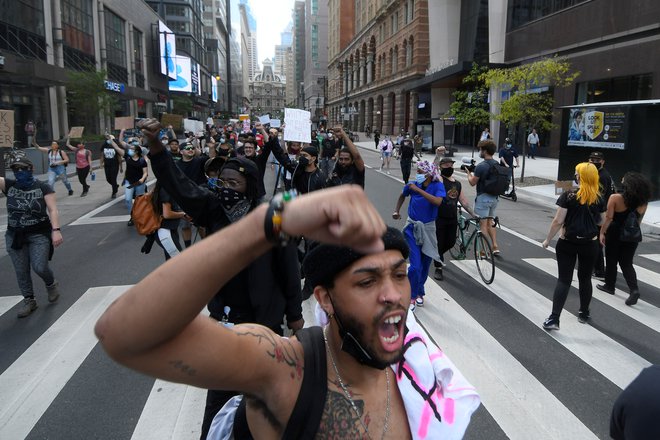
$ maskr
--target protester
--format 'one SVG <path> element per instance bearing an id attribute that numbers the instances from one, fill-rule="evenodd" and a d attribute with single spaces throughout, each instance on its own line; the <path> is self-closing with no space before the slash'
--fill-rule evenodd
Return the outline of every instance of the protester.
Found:
<path id="1" fill-rule="evenodd" d="M 413 143 L 410 139 L 409 134 L 405 138 L 401 139 L 399 143 L 400 155 L 400 165 L 404 184 L 408 183 L 410 176 L 412 164 L 412 160 L 415 152 Z"/>
<path id="2" fill-rule="evenodd" d="M 443 280 L 444 254 L 455 245 L 457 239 L 458 217 L 458 203 L 460 202 L 463 207 L 470 215 L 475 216 L 462 190 L 462 183 L 453 177 L 455 161 L 449 157 L 443 157 L 438 160 L 438 155 L 435 155 L 441 176 L 446 195 L 442 198 L 442 203 L 439 207 L 435 223 L 438 252 L 440 258 L 434 261 L 435 270 L 434 277 L 437 280 Z M 442 148 L 444 152 L 445 147 L 438 147 L 438 151 Z"/>
<path id="3" fill-rule="evenodd" d="M 101 165 L 104 169 L 106 180 L 111 186 L 112 190 L 111 195 L 112 200 L 116 198 L 118 189 L 117 178 L 119 172 L 123 172 L 123 163 L 120 159 L 120 156 L 113 146 L 109 135 L 106 135 L 106 139 L 102 147 L 100 162 Z"/>
<path id="4" fill-rule="evenodd" d="M 424 141 L 422 135 L 419 133 L 413 137 L 414 148 L 415 150 L 415 155 L 419 161 L 422 157 L 422 149 Z"/>
<path id="5" fill-rule="evenodd" d="M 182 252 L 182 247 L 180 243 L 178 231 L 179 223 L 186 215 L 161 185 L 157 181 L 153 189 L 152 204 L 156 213 L 162 217 L 160 228 L 156 232 L 153 237 L 163 250 L 166 261 Z"/>
<path id="6" fill-rule="evenodd" d="M 496 217 L 496 210 L 498 202 L 498 196 L 486 192 L 485 185 L 491 165 L 498 163 L 493 159 L 496 149 L 496 145 L 491 139 L 484 141 L 480 141 L 478 145 L 480 156 L 484 160 L 476 166 L 473 172 L 468 169 L 466 170 L 469 184 L 476 187 L 477 194 L 474 207 L 474 213 L 479 217 L 483 217 L 480 221 L 480 229 L 483 235 L 491 241 L 493 255 L 500 255 L 500 250 L 497 242 L 496 229 L 491 218 L 485 217 Z"/>
<path id="7" fill-rule="evenodd" d="M 168 139 L 168 143 L 167 144 L 169 148 L 169 151 L 173 159 L 173 160 L 178 161 L 177 162 L 182 160 L 183 156 L 180 149 L 180 144 L 178 139 L 174 138 L 175 139 Z"/>
<path id="8" fill-rule="evenodd" d="M 125 188 L 124 197 L 126 207 L 130 217 L 132 209 L 134 195 L 135 196 L 143 195 L 146 191 L 146 182 L 148 175 L 148 165 L 146 161 L 142 156 L 142 147 L 136 142 L 127 145 L 126 151 L 117 145 L 113 136 L 109 136 L 111 144 L 120 157 L 125 158 L 126 166 L 126 172 L 122 184 Z M 126 225 L 133 226 L 133 220 L 131 217 Z"/>
<path id="9" fill-rule="evenodd" d="M 364 189 L 365 181 L 365 173 L 366 171 L 364 161 L 358 150 L 341 126 L 334 127 L 334 132 L 343 142 L 345 146 L 340 151 L 338 155 L 338 160 L 334 170 L 329 178 L 327 186 L 329 187 L 350 184 L 360 185 Z"/>
<path id="10" fill-rule="evenodd" d="M 601 196 L 606 207 L 607 206 L 610 196 L 616 192 L 612 177 L 605 167 L 605 161 L 604 154 L 599 151 L 593 151 L 589 157 L 589 162 L 595 165 L 598 170 Z M 601 280 L 605 280 L 605 267 L 603 245 L 599 243 L 599 247 L 593 274 L 594 278 Z"/>
<path id="11" fill-rule="evenodd" d="M 328 130 L 327 137 L 323 142 L 321 146 L 320 156 L 321 158 L 319 164 L 322 171 L 326 176 L 330 176 L 334 170 L 339 152 L 342 146 L 342 140 L 337 138 L 332 130 Z"/>
<path id="12" fill-rule="evenodd" d="M 605 284 L 596 284 L 598 289 L 614 295 L 617 275 L 617 264 L 619 265 L 629 289 L 629 296 L 625 303 L 630 306 L 636 304 L 640 296 L 636 274 L 633 264 L 633 258 L 638 245 L 638 241 L 621 241 L 620 236 L 629 214 L 635 213 L 638 225 L 640 224 L 648 206 L 652 193 L 651 184 L 647 178 L 641 174 L 633 172 L 627 172 L 622 179 L 623 192 L 619 194 L 612 194 L 609 198 L 605 219 L 600 230 L 600 243 L 605 246 L 606 261 Z"/>
<path id="13" fill-rule="evenodd" d="M 7 229 L 5 234 L 6 250 L 13 264 L 19 288 L 23 297 L 23 304 L 18 313 L 19 318 L 28 317 L 37 307 L 30 268 L 45 282 L 49 303 L 56 302 L 59 297 L 58 284 L 48 263 L 53 254 L 53 249 L 63 243 L 55 194 L 51 186 L 34 178 L 33 173 L 34 167 L 30 160 L 23 158 L 10 164 L 16 180 L 0 177 L 0 190 L 6 195 L 7 217 Z M 6 286 L 6 279 L 2 284 Z"/>
<path id="14" fill-rule="evenodd" d="M 245 141 L 243 146 L 245 157 L 253 161 L 259 170 L 259 175 L 258 186 L 259 184 L 258 197 L 262 201 L 266 194 L 264 179 L 267 164 L 271 152 L 275 152 L 275 157 L 281 160 L 285 155 L 280 147 L 276 129 L 270 129 L 268 134 L 261 123 L 257 123 L 255 128 L 265 141 L 258 155 L 256 149 L 256 140 L 249 136 Z"/>
<path id="15" fill-rule="evenodd" d="M 66 139 L 66 146 L 71 150 L 75 152 L 76 170 L 79 181 L 84 189 L 81 194 L 81 198 L 87 196 L 90 187 L 87 183 L 86 179 L 90 172 L 92 163 L 92 152 L 86 148 L 84 143 L 81 141 L 77 142 L 76 147 L 71 145 L 68 136 Z"/>
<path id="16" fill-rule="evenodd" d="M 95 330 L 101 344 L 112 358 L 143 373 L 199 387 L 239 390 L 245 396 L 236 410 L 228 413 L 229 428 L 255 438 L 408 438 L 422 429 L 431 438 L 462 438 L 472 413 L 479 407 L 478 394 L 407 312 L 410 290 L 405 271 L 407 249 L 400 233 L 386 226 L 361 189 L 352 186 L 315 192 L 286 202 L 279 201 L 258 207 L 241 221 L 213 235 L 158 269 L 116 301 L 97 322 Z M 299 331 L 293 338 L 282 338 L 260 325 L 240 325 L 226 328 L 199 314 L 219 286 L 223 286 L 261 254 L 287 237 L 304 236 L 330 243 L 314 249 L 318 256 L 304 266 L 314 285 L 314 294 L 330 323 L 322 330 L 316 327 Z M 430 402 L 421 391 L 436 387 L 439 391 Z M 396 374 L 399 368 L 420 373 L 414 378 Z M 411 329 L 416 337 L 407 341 L 404 325 Z M 271 229 L 273 219 L 281 219 L 281 229 Z"/>
<path id="17" fill-rule="evenodd" d="M 579 285 L 580 306 L 578 314 L 578 321 L 585 324 L 590 318 L 590 312 L 589 307 L 592 296 L 591 276 L 598 249 L 598 234 L 605 206 L 600 195 L 597 168 L 591 163 L 579 163 L 575 169 L 575 179 L 580 189 L 567 191 L 561 194 L 557 201 L 558 208 L 546 238 L 542 244 L 545 249 L 557 233 L 561 231 L 556 247 L 556 255 L 558 270 L 558 279 L 554 291 L 552 313 L 543 323 L 543 328 L 547 330 L 559 330 L 560 315 L 566 301 L 573 277 L 576 260 L 578 265 L 577 273 Z"/>
<path id="18" fill-rule="evenodd" d="M 27 146 L 31 146 L 33 143 L 33 139 L 36 132 L 36 126 L 32 119 L 29 119 L 27 123 L 25 124 L 24 129 L 27 139 Z"/>
<path id="19" fill-rule="evenodd" d="M 377 129 L 375 129 L 373 135 L 373 137 L 376 149 L 379 149 L 380 138 L 381 134 L 379 130 Z"/>
<path id="20" fill-rule="evenodd" d="M 610 420 L 610 437 L 615 440 L 647 440 L 660 438 L 660 365 L 651 365 L 643 370 L 623 391 L 614 403 Z"/>
<path id="21" fill-rule="evenodd" d="M 391 174 L 390 169 L 391 158 L 394 147 L 388 135 L 385 135 L 384 138 L 377 147 L 381 153 L 381 161 L 382 159 L 380 170 L 385 169 L 387 174 Z"/>
<path id="22" fill-rule="evenodd" d="M 69 196 L 73 195 L 73 191 L 68 179 L 66 171 L 66 167 L 69 162 L 69 159 L 66 153 L 60 149 L 57 141 L 51 141 L 51 148 L 42 147 L 37 144 L 35 139 L 33 139 L 33 145 L 42 152 L 47 153 L 49 168 L 47 173 L 48 179 L 48 183 L 54 191 L 55 189 L 54 184 L 58 178 L 60 178 L 68 191 Z"/>
<path id="23" fill-rule="evenodd" d="M 404 235 L 410 249 L 408 276 L 411 288 L 411 308 L 423 307 L 425 292 L 424 285 L 426 281 L 432 260 L 439 260 L 435 223 L 439 208 L 446 193 L 439 174 L 435 165 L 426 161 L 420 161 L 417 165 L 416 181 L 407 183 L 398 199 L 392 216 L 395 220 L 400 218 L 400 209 L 406 197 L 410 196 L 411 198 L 408 208 L 408 216 L 404 230 Z"/>
<path id="24" fill-rule="evenodd" d="M 191 251 L 204 247 L 227 228 L 258 208 L 258 186 L 259 172 L 257 166 L 247 158 L 227 158 L 219 157 L 209 159 L 205 165 L 205 172 L 208 178 L 206 186 L 198 186 L 178 169 L 155 136 L 160 126 L 158 120 L 144 119 L 141 126 L 148 140 L 152 167 L 158 181 L 183 211 L 190 216 L 195 224 L 206 229 L 210 237 L 191 247 Z M 286 246 L 267 250 L 234 272 L 224 282 L 213 283 L 212 292 L 206 299 L 211 318 L 217 321 L 237 324 L 251 322 L 260 324 L 281 336 L 284 316 L 290 329 L 297 330 L 303 327 L 302 310 L 301 281 L 295 246 Z M 209 386 L 201 438 L 205 438 L 213 418 L 220 408 L 236 393 L 229 388 L 219 391 L 221 387 Z M 222 248 L 222 253 L 241 248 L 242 244 L 250 241 L 251 237 L 234 234 L 231 246 Z M 260 231 L 252 231 L 249 236 L 257 235 Z M 210 253 L 204 259 L 209 260 Z"/>
<path id="25" fill-rule="evenodd" d="M 297 170 L 293 176 L 293 188 L 300 194 L 305 194 L 325 188 L 327 178 L 323 173 L 316 165 L 319 154 L 316 148 L 311 146 L 303 148 L 299 155 Z"/>

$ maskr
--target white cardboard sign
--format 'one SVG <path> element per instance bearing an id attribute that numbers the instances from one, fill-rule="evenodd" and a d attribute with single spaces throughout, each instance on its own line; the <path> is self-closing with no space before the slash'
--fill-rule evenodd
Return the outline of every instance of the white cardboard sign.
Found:
<path id="1" fill-rule="evenodd" d="M 311 112 L 303 110 L 285 108 L 285 116 L 284 141 L 290 141 L 307 143 L 311 143 Z"/>

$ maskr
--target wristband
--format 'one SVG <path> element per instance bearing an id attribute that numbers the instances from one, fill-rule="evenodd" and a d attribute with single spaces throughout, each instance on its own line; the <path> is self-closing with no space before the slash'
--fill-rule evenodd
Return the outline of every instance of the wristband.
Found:
<path id="1" fill-rule="evenodd" d="M 299 194 L 293 189 L 292 191 L 286 191 L 277 195 L 270 201 L 264 222 L 264 230 L 266 239 L 273 244 L 283 247 L 295 240 L 297 238 L 289 235 L 282 231 L 282 215 L 285 204 L 291 201 Z"/>
<path id="2" fill-rule="evenodd" d="M 61 228 L 53 228 L 52 231 L 53 232 L 57 231 L 61 231 Z"/>

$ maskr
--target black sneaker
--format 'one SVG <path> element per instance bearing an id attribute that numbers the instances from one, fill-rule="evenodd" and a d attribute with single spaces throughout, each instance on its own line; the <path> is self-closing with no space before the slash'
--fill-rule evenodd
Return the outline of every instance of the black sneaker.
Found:
<path id="1" fill-rule="evenodd" d="M 597 284 L 596 287 L 597 289 L 607 293 L 611 295 L 614 295 L 615 293 L 615 289 L 612 287 L 608 286 L 605 284 Z"/>
<path id="2" fill-rule="evenodd" d="M 84 191 L 82 192 L 80 197 L 84 197 L 87 196 L 88 192 L 86 191 Z"/>
<path id="3" fill-rule="evenodd" d="M 636 304 L 640 296 L 639 290 L 635 289 L 636 290 L 632 290 L 629 297 L 625 302 L 626 305 L 631 306 Z"/>
<path id="4" fill-rule="evenodd" d="M 440 267 L 436 267 L 435 269 L 434 278 L 437 280 L 441 281 L 444 279 L 443 274 L 443 269 Z"/>
<path id="5" fill-rule="evenodd" d="M 72 189 L 68 191 L 68 195 L 71 196 L 72 196 L 74 192 L 73 191 Z"/>
<path id="6" fill-rule="evenodd" d="M 127 224 L 127 226 L 133 226 L 134 224 L 133 220 L 131 219 L 130 219 Z"/>
<path id="7" fill-rule="evenodd" d="M 593 276 L 593 278 L 603 281 L 605 280 L 605 275 L 603 272 L 599 271 L 595 271 L 592 276 Z"/>
<path id="8" fill-rule="evenodd" d="M 556 318 L 548 317 L 543 323 L 543 328 L 546 330 L 559 330 L 559 320 Z"/>
<path id="9" fill-rule="evenodd" d="M 587 311 L 579 311 L 578 314 L 578 322 L 582 323 L 586 323 L 589 321 L 590 317 L 590 313 L 587 309 Z"/>
<path id="10" fill-rule="evenodd" d="M 117 197 L 117 193 L 115 192 L 114 191 L 111 195 L 111 199 L 115 199 Z"/>

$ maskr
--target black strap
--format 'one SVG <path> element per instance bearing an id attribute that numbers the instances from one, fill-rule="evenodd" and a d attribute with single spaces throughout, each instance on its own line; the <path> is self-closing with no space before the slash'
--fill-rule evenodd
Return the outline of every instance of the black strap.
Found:
<path id="1" fill-rule="evenodd" d="M 296 336 L 303 346 L 304 354 L 304 376 L 296 403 L 283 435 L 282 439 L 311 439 L 315 438 L 322 416 L 327 394 L 327 377 L 326 350 L 321 327 L 311 327 L 297 331 Z M 234 439 L 249 440 L 253 439 L 248 426 L 246 412 L 246 399 L 244 398 L 239 405 L 235 414 L 233 429 Z"/>

